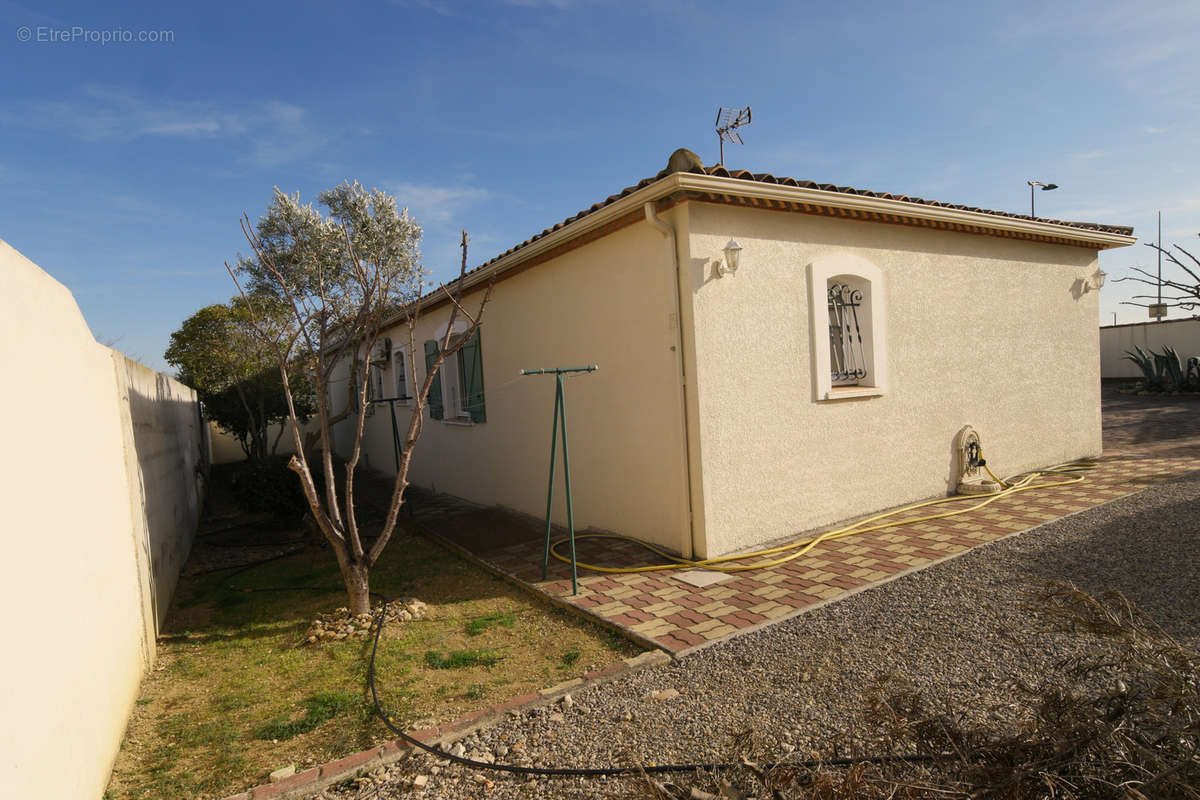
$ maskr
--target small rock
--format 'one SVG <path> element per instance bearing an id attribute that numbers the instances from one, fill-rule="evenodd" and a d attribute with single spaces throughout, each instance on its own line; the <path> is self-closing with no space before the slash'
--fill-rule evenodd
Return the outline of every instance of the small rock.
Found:
<path id="1" fill-rule="evenodd" d="M 454 756 L 459 757 L 465 756 L 465 749 L 464 745 L 460 742 L 458 742 L 450 749 L 449 753 Z"/>
<path id="2" fill-rule="evenodd" d="M 292 764 L 278 769 L 270 773 L 269 777 L 270 783 L 275 783 L 292 776 L 296 774 L 296 764 Z"/>
<path id="3" fill-rule="evenodd" d="M 510 749 L 504 744 L 499 744 L 493 748 L 493 753 L 496 759 L 501 758 L 507 755 Z"/>
<path id="4" fill-rule="evenodd" d="M 565 716 L 561 713 L 553 713 L 548 716 L 548 721 L 552 723 L 560 723 L 565 720 Z"/>
<path id="5" fill-rule="evenodd" d="M 467 757 L 471 760 L 489 764 L 494 763 L 495 759 L 491 752 L 484 750 L 476 750 L 469 753 Z"/>
<path id="6" fill-rule="evenodd" d="M 678 690 L 672 688 L 651 692 L 648 696 L 649 699 L 664 701 L 673 699 L 679 696 L 680 694 Z"/>
<path id="7" fill-rule="evenodd" d="M 413 781 L 413 788 L 423 788 L 427 785 L 429 778 L 427 775 L 417 775 Z"/>
<path id="8" fill-rule="evenodd" d="M 572 697 L 569 693 L 562 696 L 560 703 L 564 709 L 569 709 L 574 706 L 574 702 Z"/>

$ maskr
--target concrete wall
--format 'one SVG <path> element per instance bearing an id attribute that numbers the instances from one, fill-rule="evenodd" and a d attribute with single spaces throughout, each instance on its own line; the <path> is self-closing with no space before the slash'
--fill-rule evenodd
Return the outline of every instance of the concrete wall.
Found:
<path id="1" fill-rule="evenodd" d="M 97 798 L 102 795 L 142 674 L 153 661 L 155 636 L 190 545 L 201 505 L 201 470 L 207 452 L 193 391 L 96 343 L 68 289 L 0 240 L 0 367 L 8 378 L 7 391 L 0 393 L 0 419 L 6 420 L 6 458 L 0 465 L 0 484 L 5 510 L 5 563 L 9 566 L 0 593 L 5 609 L 31 617 L 0 666 L 0 708 L 5 724 L 0 732 L 0 795 L 7 797 Z"/>
<path id="2" fill-rule="evenodd" d="M 1101 452 L 1096 292 L 1081 293 L 1081 281 L 1097 268 L 1093 250 L 778 212 L 690 202 L 688 260 L 697 371 L 699 432 L 694 447 L 702 461 L 703 522 L 709 556 L 742 549 L 874 510 L 945 493 L 951 488 L 952 438 L 964 424 L 977 428 L 992 468 L 1002 475 Z M 862 257 L 880 269 L 887 297 L 888 388 L 882 396 L 817 401 L 814 389 L 814 347 L 829 347 L 827 338 L 812 342 L 807 271 L 813 260 L 840 253 Z M 711 265 L 731 236 L 744 247 L 737 275 L 715 278 Z"/>
<path id="3" fill-rule="evenodd" d="M 1135 364 L 1125 358 L 1125 353 L 1138 346 L 1145 350 L 1161 352 L 1164 344 L 1173 347 L 1184 361 L 1191 356 L 1200 356 L 1200 319 L 1182 319 L 1160 322 L 1151 322 L 1100 327 L 1101 376 L 1105 378 L 1142 378 L 1142 372 Z"/>
<path id="4" fill-rule="evenodd" d="M 597 364 L 597 372 L 566 380 L 565 386 L 576 528 L 596 527 L 642 537 L 678 551 L 686 548 L 689 537 L 682 440 L 683 428 L 674 285 L 674 264 L 668 238 L 640 222 L 497 283 L 481 329 L 487 422 L 472 424 L 428 420 L 414 454 L 411 483 L 542 517 L 545 512 L 555 382 L 553 376 L 519 376 L 519 369 Z M 394 462 L 390 416 L 386 406 L 379 406 L 367 421 L 366 454 L 369 465 L 392 475 Z M 446 306 L 427 312 L 417 332 L 416 380 L 425 379 L 423 345 L 448 318 Z M 566 524 L 560 449 L 554 519 Z M 352 425 L 346 422 L 336 428 L 337 452 L 347 456 Z M 405 328 L 387 332 L 397 345 L 409 341 Z M 398 406 L 398 423 L 406 429 L 411 411 Z M 344 397 L 344 384 L 337 384 L 331 394 L 336 403 Z M 466 308 L 477 308 L 477 295 L 467 297 Z"/>

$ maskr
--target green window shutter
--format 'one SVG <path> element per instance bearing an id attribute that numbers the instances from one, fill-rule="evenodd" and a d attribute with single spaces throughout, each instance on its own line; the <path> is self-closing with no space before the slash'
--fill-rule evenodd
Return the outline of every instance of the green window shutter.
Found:
<path id="1" fill-rule="evenodd" d="M 444 415 L 440 376 L 436 376 L 432 383 L 427 400 L 431 418 L 441 420 Z M 428 340 L 424 342 L 425 360 L 427 374 L 432 370 L 439 351 L 438 343 L 434 340 Z"/>
<path id="2" fill-rule="evenodd" d="M 472 422 L 486 422 L 486 416 L 480 330 L 477 329 L 472 337 L 463 347 L 460 352 L 460 372 L 465 390 L 465 409 L 469 414 Z"/>

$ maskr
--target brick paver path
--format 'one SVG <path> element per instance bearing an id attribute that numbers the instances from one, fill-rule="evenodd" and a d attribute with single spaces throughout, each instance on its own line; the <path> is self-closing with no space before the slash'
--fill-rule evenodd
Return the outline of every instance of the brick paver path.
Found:
<path id="1" fill-rule="evenodd" d="M 443 495 L 414 497 L 414 516 L 429 531 L 471 551 L 476 558 L 542 592 L 676 654 L 792 616 L 972 548 L 1133 493 L 1200 467 L 1200 400 L 1189 398 L 1140 398 L 1104 392 L 1105 454 L 1083 483 L 1014 494 L 962 515 L 825 542 L 788 564 L 735 574 L 731 578 L 702 588 L 680 581 L 673 571 L 633 574 L 603 574 L 579 570 L 579 594 L 572 597 L 569 566 L 552 558 L 549 579 L 541 581 L 542 538 L 536 521 L 494 509 L 486 509 Z M 610 539 L 583 540 L 578 544 L 578 560 L 605 566 L 628 566 L 662 562 L 635 545 Z M 908 512 L 916 518 L 948 507 Z M 487 549 L 480 541 L 500 541 L 503 546 Z"/>

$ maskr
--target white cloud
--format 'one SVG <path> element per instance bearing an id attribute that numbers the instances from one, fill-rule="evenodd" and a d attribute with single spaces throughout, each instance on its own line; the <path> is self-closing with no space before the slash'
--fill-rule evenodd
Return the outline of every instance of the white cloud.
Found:
<path id="1" fill-rule="evenodd" d="M 1147 134 L 1154 135 L 1165 133 L 1168 130 L 1165 128 L 1150 126 L 1143 126 L 1143 132 Z"/>
<path id="2" fill-rule="evenodd" d="M 239 115 L 226 113 L 199 103 L 168 101 L 157 105 L 135 95 L 102 86 L 87 85 L 76 98 L 38 103 L 22 111 L 4 111 L 3 118 L 11 124 L 21 124 L 38 129 L 57 131 L 88 141 L 129 141 L 145 136 L 206 137 L 238 132 L 246 127 Z"/>
<path id="3" fill-rule="evenodd" d="M 456 17 L 461 16 L 445 2 L 438 2 L 435 0 L 394 0 L 395 4 L 402 7 L 420 9 L 431 11 L 443 17 Z"/>
<path id="4" fill-rule="evenodd" d="M 388 188 L 395 196 L 399 204 L 408 207 L 413 217 L 423 225 L 447 224 L 469 207 L 493 198 L 493 193 L 483 188 L 467 186 L 441 186 L 401 182 L 392 184 Z"/>
<path id="5" fill-rule="evenodd" d="M 256 107 L 228 110 L 206 102 L 169 100 L 154 101 L 119 89 L 92 84 L 84 86 L 77 95 L 69 99 L 38 103 L 25 109 L 0 112 L 0 119 L 9 124 L 62 133 L 81 140 L 96 142 L 128 142 L 147 137 L 194 139 L 247 139 L 246 158 L 257 166 L 273 166 L 310 155 L 318 150 L 327 140 L 312 126 L 307 110 L 275 99 Z"/>
<path id="6" fill-rule="evenodd" d="M 303 158 L 314 153 L 326 143 L 327 138 L 311 125 L 307 111 L 301 107 L 277 101 L 273 101 L 266 104 L 254 122 L 255 127 L 252 159 L 258 166 L 274 166 Z"/>
<path id="7" fill-rule="evenodd" d="M 1092 160 L 1106 158 L 1111 154 L 1108 151 L 1099 149 L 1085 152 L 1074 153 L 1069 156 L 1072 158 L 1082 160 Z"/>
<path id="8" fill-rule="evenodd" d="M 524 8 L 538 8 L 547 7 L 561 10 L 565 10 L 573 7 L 577 4 L 575 0 L 506 0 L 506 4 Z"/>

